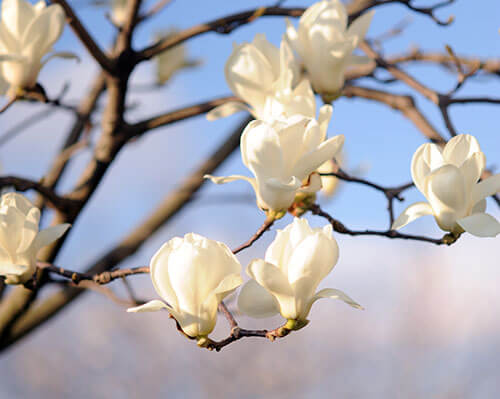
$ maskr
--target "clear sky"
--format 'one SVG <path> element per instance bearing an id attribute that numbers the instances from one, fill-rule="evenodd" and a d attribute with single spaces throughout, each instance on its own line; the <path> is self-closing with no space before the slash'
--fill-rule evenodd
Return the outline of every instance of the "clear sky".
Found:
<path id="1" fill-rule="evenodd" d="M 433 356 L 450 368 L 470 362 L 478 366 L 488 351 L 499 354 L 500 345 L 492 336 L 500 331 L 500 323 L 491 318 L 491 311 L 498 315 L 500 296 L 494 292 L 494 283 L 498 278 L 498 238 L 484 241 L 465 235 L 456 246 L 449 248 L 431 248 L 426 244 L 391 241 L 381 238 L 348 238 L 337 235 L 341 251 L 341 259 L 333 274 L 334 287 L 345 290 L 367 308 L 364 319 L 338 304 L 323 303 L 318 315 L 337 314 L 351 328 L 367 332 L 355 338 L 371 342 L 369 360 L 374 365 L 390 351 L 389 341 L 394 338 L 402 349 L 394 357 L 400 360 L 415 351 L 414 342 L 424 339 L 423 351 L 429 355 L 421 366 L 432 364 Z M 85 267 L 132 229 L 188 173 L 213 151 L 243 115 L 208 123 L 203 116 L 151 132 L 125 148 L 76 224 L 58 262 L 63 266 L 76 269 Z M 369 164 L 365 178 L 386 185 L 398 185 L 410 181 L 410 158 L 425 138 L 402 116 L 384 106 L 360 100 L 339 99 L 335 104 L 329 135 L 345 134 L 346 170 Z M 202 67 L 179 72 L 164 88 L 146 92 L 139 87 L 154 81 L 153 66 L 144 64 L 133 74 L 131 86 L 138 86 L 127 99 L 132 108 L 126 117 L 135 120 L 230 93 L 224 78 L 223 67 L 234 42 L 251 41 L 256 33 L 265 32 L 270 41 L 278 46 L 285 24 L 282 17 L 265 17 L 228 35 L 206 34 L 187 43 L 189 56 L 203 61 Z M 455 21 L 450 27 L 439 27 L 428 18 L 411 12 L 401 5 L 378 7 L 368 37 L 376 37 L 407 17 L 412 21 L 404 33 L 385 44 L 385 54 L 401 54 L 416 45 L 423 50 L 442 51 L 448 43 L 457 54 L 499 58 L 500 54 L 500 2 L 493 0 L 459 0 L 454 4 L 439 11 L 439 17 L 455 16 Z M 172 237 L 194 231 L 235 247 L 254 233 L 264 218 L 251 201 L 218 204 L 221 195 L 253 194 L 245 182 L 218 186 L 207 183 L 194 202 L 176 217 L 124 264 L 128 266 L 145 265 L 160 244 Z M 72 119 L 68 113 L 59 110 L 0 149 L 0 159 L 5 173 L 40 178 L 61 144 Z M 175 0 L 141 30 L 134 45 L 139 47 L 151 41 L 154 32 L 174 25 L 181 29 L 231 13 L 269 4 L 261 1 L 209 1 Z M 366 187 L 343 184 L 334 199 L 321 203 L 351 228 L 386 228 L 385 198 Z M 68 27 L 55 49 L 75 51 L 83 60 L 79 64 L 69 61 L 51 61 L 40 75 L 40 83 L 55 97 L 66 81 L 71 84 L 66 100 L 75 104 L 95 73 L 96 67 Z M 457 131 L 477 136 L 490 167 L 500 166 L 500 132 L 498 128 L 498 107 L 483 105 L 456 105 L 451 114 Z M 134 346 L 133 329 L 145 321 L 147 326 L 157 325 L 150 316 L 112 315 L 123 310 L 94 296 L 78 305 L 78 312 L 87 312 L 90 306 L 99 307 L 96 318 L 84 317 L 93 326 L 107 317 L 115 318 L 125 332 L 116 340 Z M 108 46 L 115 30 L 104 17 L 105 7 L 94 7 L 80 0 L 71 2 L 102 46 Z M 211 367 L 222 367 L 218 361 L 198 353 L 176 334 L 172 324 L 164 321 L 170 342 L 161 348 L 174 357 L 180 357 L 180 350 L 188 350 L 190 360 Z M 456 77 L 434 67 L 422 66 L 407 69 L 431 88 L 445 91 L 453 87 Z M 18 364 L 38 345 L 50 341 L 49 332 L 42 332 L 20 345 L 22 352 L 11 351 L 0 369 L 8 369 L 13 381 L 20 377 L 11 366 Z M 33 113 L 49 108 L 43 105 L 17 104 L 0 117 L 0 134 Z M 413 94 L 424 113 L 446 138 L 447 132 L 435 106 L 404 85 L 394 84 L 386 88 L 396 93 Z M 500 80 L 480 78 L 469 82 L 459 94 L 499 96 Z M 440 233 L 431 217 L 410 224 L 404 231 L 440 237 Z M 86 152 L 78 155 L 61 188 L 70 189 L 91 155 Z M 320 356 L 322 351 L 314 337 L 329 338 L 320 327 L 308 329 L 295 345 L 315 343 L 313 353 Z M 243 266 L 252 258 L 262 256 L 266 246 L 274 236 L 274 231 L 240 256 Z M 236 152 L 215 174 L 248 174 Z M 66 315 L 76 308 L 59 317 L 56 324 L 47 331 L 59 336 L 61 328 L 69 337 L 79 333 L 64 323 Z M 345 357 L 358 360 L 357 343 L 346 332 L 335 337 L 350 345 Z M 413 336 L 407 329 L 419 327 L 412 317 L 423 317 L 424 330 L 432 339 Z M 469 295 L 466 310 L 477 317 L 463 325 L 459 320 L 465 305 L 461 295 L 464 291 Z M 423 197 L 415 190 L 410 190 L 396 212 Z M 449 310 L 432 316 L 435 329 L 421 312 L 435 310 L 435 303 Z M 222 358 L 231 365 L 236 355 L 252 354 L 253 341 L 247 343 L 248 348 Z M 79 372 L 94 375 L 97 365 L 79 365 Z M 388 376 L 381 371 L 380 378 L 388 378 L 400 363 L 386 363 Z M 146 360 L 137 347 L 126 361 Z M 349 367 L 364 376 L 371 372 L 355 362 Z M 146 280 L 140 278 L 137 287 L 153 295 Z M 447 377 L 457 379 L 466 371 L 458 366 Z M 448 347 L 440 334 L 452 334 L 459 331 Z M 395 319 L 403 326 L 397 333 L 387 328 Z M 321 392 L 330 392 L 332 385 L 312 383 Z M 285 6 L 307 6 L 313 2 L 286 1 Z M 431 292 L 436 302 L 421 304 L 427 292 Z M 464 357 L 447 362 L 447 354 L 457 352 Z M 178 392 L 195 397 L 201 387 Z M 494 203 L 489 203 L 489 211 L 498 217 L 500 212 Z M 322 225 L 324 220 L 310 216 L 311 224 Z M 292 218 L 288 216 L 277 224 L 282 229 Z M 95 350 L 95 343 L 90 337 L 87 343 L 89 350 Z M 113 345 L 115 358 L 126 357 Z M 494 372 L 490 362 L 486 361 L 486 374 Z M 268 347 L 259 343 L 255 350 L 266 352 Z M 376 330 L 374 340 L 369 340 L 369 328 Z M 16 385 L 9 392 L 28 392 Z M 285 352 L 284 343 L 271 356 Z M 190 376 L 187 371 L 178 377 L 182 382 Z M 342 370 L 335 373 L 335 381 L 342 380 Z M 69 356 L 71 348 L 64 344 L 63 353 Z M 435 392 L 431 383 L 422 393 Z M 450 323 L 439 324 L 440 314 Z M 109 333 L 118 334 L 116 328 L 108 327 Z M 431 274 L 441 266 L 438 276 Z M 434 1 L 419 1 L 423 6 Z M 373 87 L 379 87 L 371 82 L 362 82 Z M 155 350 L 141 348 L 153 355 Z M 441 291 L 437 283 L 447 285 Z"/>

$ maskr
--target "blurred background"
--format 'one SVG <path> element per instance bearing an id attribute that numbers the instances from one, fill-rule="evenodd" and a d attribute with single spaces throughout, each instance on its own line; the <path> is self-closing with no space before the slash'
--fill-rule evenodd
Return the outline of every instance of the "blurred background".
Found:
<path id="1" fill-rule="evenodd" d="M 378 398 L 493 398 L 500 393 L 500 344 L 499 239 L 479 239 L 466 234 L 451 248 L 375 237 L 348 237 L 336 234 L 340 249 L 340 261 L 321 287 L 340 288 L 365 307 L 364 311 L 355 310 L 339 301 L 320 301 L 313 307 L 308 327 L 275 343 L 252 337 L 230 345 L 219 354 L 202 350 L 179 334 L 166 313 L 127 314 L 124 307 L 95 292 L 88 293 L 0 356 L 0 394 L 1 398 L 28 397 L 126 398 L 145 397 L 220 398 L 314 398 L 319 397 Z M 122 151 L 74 227 L 56 264 L 80 271 L 120 240 L 219 145 L 244 116 L 237 115 L 211 123 L 201 116 L 147 133 Z M 188 57 L 202 61 L 201 67 L 180 71 L 163 88 L 149 88 L 155 79 L 154 64 L 142 64 L 132 76 L 128 116 L 130 121 L 229 94 L 222 69 L 234 42 L 251 41 L 256 33 L 265 32 L 269 40 L 278 46 L 286 24 L 282 17 L 265 17 L 228 35 L 206 34 L 187 42 Z M 354 170 L 361 165 L 365 178 L 390 187 L 410 181 L 410 158 L 425 138 L 399 113 L 377 103 L 342 98 L 335 102 L 329 135 L 345 134 L 345 170 Z M 367 37 L 376 37 L 404 20 L 409 24 L 402 34 L 384 43 L 385 55 L 400 54 L 417 45 L 422 50 L 442 51 L 448 43 L 457 54 L 494 58 L 500 55 L 500 3 L 494 0 L 478 2 L 459 0 L 438 12 L 440 17 L 456 16 L 454 24 L 444 28 L 398 4 L 378 7 Z M 140 251 L 123 263 L 121 267 L 145 266 L 161 243 L 193 231 L 234 247 L 247 240 L 263 222 L 264 215 L 256 208 L 250 186 L 242 182 L 219 186 L 207 183 L 188 206 L 147 242 Z M 0 135 L 24 121 L 31 114 L 47 111 L 47 116 L 0 147 L 0 160 L 4 173 L 38 179 L 45 173 L 72 123 L 72 113 L 45 105 L 18 103 L 1 116 Z M 138 47 L 151 42 L 156 31 L 173 26 L 181 29 L 232 13 L 268 4 L 262 1 L 211 1 L 175 0 L 150 22 L 142 25 L 135 40 Z M 351 228 L 387 228 L 386 198 L 367 187 L 342 182 L 333 198 L 319 198 L 320 205 Z M 71 84 L 64 101 L 76 105 L 98 71 L 95 64 L 67 27 L 55 49 L 75 51 L 83 60 L 78 64 L 67 61 L 52 61 L 42 71 L 39 80 L 51 97 L 56 97 L 66 83 Z M 498 128 L 498 108 L 486 105 L 456 106 L 451 115 L 458 132 L 476 135 L 492 169 L 500 162 L 500 138 Z M 102 46 L 111 42 L 116 30 L 104 16 L 110 7 L 79 0 L 70 2 Z M 414 76 L 437 91 L 452 89 L 457 77 L 430 65 L 407 68 Z M 444 136 L 447 132 L 436 107 L 403 85 L 391 85 L 391 92 L 415 95 L 419 107 Z M 262 257 L 277 228 L 283 228 L 293 219 L 289 214 L 252 247 L 237 256 L 245 267 L 252 258 Z M 477 78 L 468 82 L 461 95 L 499 95 L 500 79 Z M 61 192 L 71 188 L 92 154 L 81 150 L 61 184 Z M 443 235 L 429 216 L 406 226 L 403 231 L 437 237 Z M 148 275 L 129 278 L 138 297 L 146 299 L 155 298 Z M 248 174 L 237 151 L 214 174 Z M 237 315 L 241 325 L 248 328 L 274 328 L 281 322 L 279 318 L 257 321 Z M 405 193 L 406 202 L 396 205 L 396 215 L 410 203 L 424 199 L 414 188 Z M 220 317 L 214 337 L 227 336 L 227 323 Z M 119 280 L 110 285 L 122 299 L 127 294 Z M 312 226 L 325 225 L 323 218 L 307 215 Z M 285 6 L 309 6 L 312 2 L 286 1 Z M 499 208 L 490 201 L 488 212 L 500 218 Z M 93 142 L 99 132 L 99 118 L 92 136 Z M 427 6 L 435 1 L 419 1 L 418 5 Z M 381 87 L 367 81 L 366 86 Z"/>

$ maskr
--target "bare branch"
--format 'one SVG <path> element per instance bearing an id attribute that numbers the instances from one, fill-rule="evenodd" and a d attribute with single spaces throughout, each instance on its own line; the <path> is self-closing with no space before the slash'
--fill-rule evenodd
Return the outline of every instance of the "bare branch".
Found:
<path id="1" fill-rule="evenodd" d="M 72 212 L 75 207 L 79 205 L 78 201 L 59 196 L 53 190 L 38 182 L 15 176 L 0 176 L 0 187 L 13 187 L 18 191 L 24 192 L 30 190 L 35 190 L 45 198 L 56 209 L 62 212 Z"/>
<path id="2" fill-rule="evenodd" d="M 304 11 L 304 8 L 261 7 L 261 8 L 242 12 L 214 20 L 203 24 L 197 25 L 182 31 L 171 37 L 165 38 L 160 40 L 154 44 L 138 52 L 138 62 L 150 59 L 156 55 L 189 39 L 208 32 L 214 32 L 224 34 L 228 34 L 237 28 L 253 21 L 256 19 L 255 15 L 262 16 L 281 16 L 300 17 Z"/>
<path id="3" fill-rule="evenodd" d="M 231 101 L 242 101 L 238 98 L 233 96 L 227 96 L 208 101 L 165 113 L 134 124 L 129 126 L 127 130 L 130 137 L 134 137 L 142 134 L 147 131 L 189 118 L 206 113 L 218 106 Z"/>
<path id="4" fill-rule="evenodd" d="M 59 4 L 65 11 L 68 22 L 72 29 L 85 47 L 86 47 L 89 52 L 104 70 L 108 72 L 112 72 L 113 68 L 112 62 L 109 58 L 101 49 L 77 17 L 73 10 L 65 0 L 51 0 L 52 3 Z"/>
<path id="5" fill-rule="evenodd" d="M 119 244 L 100 258 L 84 272 L 90 274 L 97 274 L 115 267 L 126 258 L 134 253 L 161 227 L 189 203 L 191 198 L 205 182 L 204 175 L 211 173 L 227 159 L 239 146 L 241 132 L 251 119 L 246 119 L 206 161 L 194 172 L 185 179 L 184 183 L 172 192 L 148 218 L 139 225 Z M 52 317 L 85 291 L 75 287 L 67 287 L 47 298 L 43 302 L 34 304 L 27 312 L 22 315 L 12 327 L 8 329 L 8 333 L 0 342 L 0 350 L 6 348 Z M 3 318 L 0 316 L 0 331 L 3 326 Z M 12 299 L 18 301 L 18 295 Z"/>
<path id="6" fill-rule="evenodd" d="M 446 244 L 449 245 L 452 243 L 451 237 L 447 238 L 438 239 L 422 236 L 403 234 L 393 230 L 377 231 L 379 230 L 360 230 L 358 231 L 349 229 L 342 223 L 321 209 L 319 205 L 313 205 L 309 208 L 313 214 L 323 217 L 329 221 L 335 231 L 341 234 L 345 234 L 353 236 L 371 235 L 376 236 L 381 236 L 393 239 L 400 239 L 422 241 L 432 243 L 438 245 Z"/>
<path id="7" fill-rule="evenodd" d="M 49 272 L 69 279 L 77 286 L 82 281 L 91 281 L 99 285 L 107 284 L 115 280 L 132 275 L 149 273 L 149 266 L 138 267 L 127 269 L 120 269 L 94 274 L 82 273 L 65 269 L 54 265 L 43 262 L 38 262 L 38 267 Z"/>

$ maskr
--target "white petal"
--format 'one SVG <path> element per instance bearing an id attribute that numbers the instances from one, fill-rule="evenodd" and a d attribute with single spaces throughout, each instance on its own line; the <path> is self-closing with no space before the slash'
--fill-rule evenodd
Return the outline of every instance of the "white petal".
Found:
<path id="1" fill-rule="evenodd" d="M 18 53 L 20 50 L 20 44 L 17 38 L 7 28 L 4 23 L 0 22 L 0 50 L 4 53 Z"/>
<path id="2" fill-rule="evenodd" d="M 30 246 L 38 233 L 40 214 L 39 208 L 33 207 L 28 213 L 24 221 L 24 225 L 21 231 L 21 239 L 16 252 L 19 254 L 27 250 Z"/>
<path id="3" fill-rule="evenodd" d="M 240 144 L 243 163 L 251 170 L 256 177 L 264 178 L 276 178 L 281 179 L 285 177 L 284 162 L 282 150 L 278 134 L 274 128 L 268 124 L 258 121 L 252 121 L 247 126 L 242 134 Z"/>
<path id="4" fill-rule="evenodd" d="M 228 183 L 239 180 L 243 180 L 248 182 L 249 183 L 253 186 L 255 185 L 255 179 L 250 178 L 246 176 L 238 175 L 222 176 L 218 176 L 208 175 L 204 175 L 204 179 L 209 179 L 214 183 L 219 185 Z"/>
<path id="5" fill-rule="evenodd" d="M 472 155 L 477 152 L 481 152 L 479 144 L 474 136 L 466 134 L 462 134 L 454 137 L 448 142 L 443 150 L 443 156 L 446 161 L 447 162 L 459 167 Z"/>
<path id="6" fill-rule="evenodd" d="M 42 63 L 42 67 L 49 61 L 55 58 L 59 58 L 71 60 L 76 60 L 74 61 L 80 62 L 81 61 L 80 57 L 76 54 L 72 52 L 64 51 L 59 51 L 61 52 L 55 52 L 51 53 L 48 57 L 44 59 Z"/>
<path id="7" fill-rule="evenodd" d="M 425 195 L 426 188 L 424 182 L 425 178 L 434 170 L 442 166 L 444 161 L 441 151 L 437 145 L 429 143 L 425 143 L 418 148 L 412 157 L 411 170 L 412 179 L 419 190 Z"/>
<path id="8" fill-rule="evenodd" d="M 57 4 L 53 4 L 40 12 L 40 13 L 27 28 L 23 35 L 21 44 L 23 49 L 23 54 L 27 55 L 29 54 L 40 59 L 46 52 L 50 51 L 53 44 L 57 41 L 63 30 L 65 22 L 65 14 L 61 6 Z"/>
<path id="9" fill-rule="evenodd" d="M 234 283 L 242 283 L 239 276 L 241 266 L 236 258 L 225 244 L 209 239 L 194 233 L 185 234 L 180 245 L 172 249 L 168 255 L 168 268 L 167 272 L 170 284 L 177 297 L 178 304 L 175 308 L 201 318 L 206 318 L 199 312 L 206 312 L 209 320 L 212 313 L 216 310 L 218 303 L 206 302 L 210 296 L 214 297 L 218 294 L 228 294 L 223 290 L 231 290 L 235 288 Z M 156 269 L 152 269 L 155 279 L 157 274 Z M 225 281 L 228 276 L 238 274 Z"/>
<path id="10" fill-rule="evenodd" d="M 479 213 L 484 213 L 486 209 L 487 205 L 486 199 L 483 199 L 478 202 L 473 206 L 471 214 Z"/>
<path id="11" fill-rule="evenodd" d="M 302 157 L 294 168 L 293 175 L 303 179 L 313 172 L 322 164 L 329 159 L 333 159 L 337 153 L 341 150 L 344 142 L 344 135 L 339 135 L 325 141 L 314 151 Z"/>
<path id="12" fill-rule="evenodd" d="M 465 231 L 476 236 L 481 237 L 494 237 L 500 233 L 500 223 L 492 216 L 488 214 L 484 213 L 477 213 L 462 219 L 456 221 Z"/>
<path id="13" fill-rule="evenodd" d="M 30 22 L 35 18 L 35 13 L 32 6 L 28 1 L 20 0 L 2 0 L 2 23 L 16 39 L 20 39 L 20 38 Z"/>
<path id="14" fill-rule="evenodd" d="M 322 177 L 317 173 L 314 172 L 309 176 L 307 184 L 302 186 L 301 187 L 298 191 L 298 192 L 305 193 L 316 193 L 316 192 L 321 190 L 322 188 Z"/>
<path id="15" fill-rule="evenodd" d="M 459 169 L 455 166 L 449 164 L 443 166 L 432 173 L 427 177 L 426 192 L 426 196 L 433 210 L 433 213 L 440 228 L 446 231 L 452 231 L 455 227 L 456 220 L 464 216 L 467 211 L 467 196 L 465 190 L 465 184 L 463 176 Z"/>
<path id="16" fill-rule="evenodd" d="M 27 61 L 26 57 L 23 56 L 18 54 L 0 54 L 0 62 L 12 62 L 23 63 Z"/>
<path id="17" fill-rule="evenodd" d="M 328 126 L 330 122 L 333 111 L 333 107 L 329 104 L 325 104 L 320 108 L 318 118 L 318 122 L 322 136 L 322 140 L 320 141 L 324 141 L 326 137 Z"/>
<path id="18" fill-rule="evenodd" d="M 243 286 L 238 297 L 238 307 L 241 312 L 253 318 L 266 318 L 278 314 L 280 309 L 279 304 L 273 295 L 263 287 L 256 282 L 255 280 L 251 279 Z"/>
<path id="19" fill-rule="evenodd" d="M 235 48 L 225 64 L 225 75 L 227 83 L 233 93 L 257 110 L 264 104 L 266 91 L 270 88 L 278 76 L 274 74 L 272 66 L 268 59 L 266 59 L 263 53 L 256 48 L 254 44 L 245 43 Z"/>
<path id="20" fill-rule="evenodd" d="M 373 10 L 365 13 L 352 22 L 349 27 L 347 31 L 347 36 L 356 37 L 357 39 L 357 45 L 364 38 L 369 28 L 372 19 L 374 14 Z"/>
<path id="21" fill-rule="evenodd" d="M 476 152 L 471 156 L 459 167 L 464 177 L 465 182 L 466 186 L 466 192 L 469 193 L 473 190 L 473 188 L 478 181 L 485 167 L 486 163 L 486 159 L 485 155 L 481 152 Z"/>
<path id="22" fill-rule="evenodd" d="M 486 198 L 499 192 L 500 192 L 500 173 L 495 175 L 491 176 L 475 185 L 472 192 L 472 203 L 475 204 L 481 200 Z"/>
<path id="23" fill-rule="evenodd" d="M 231 293 L 244 282 L 239 274 L 230 274 L 223 279 L 213 292 L 217 297 L 218 302 L 222 301 L 225 297 Z"/>
<path id="24" fill-rule="evenodd" d="M 27 265 L 22 265 L 14 264 L 6 262 L 1 262 L 0 265 L 0 275 L 5 276 L 10 275 L 14 275 L 19 276 L 25 273 L 29 268 Z"/>
<path id="25" fill-rule="evenodd" d="M 301 54 L 302 49 L 300 43 L 296 29 L 288 18 L 285 18 L 286 28 L 286 38 L 290 44 L 293 49 L 298 53 Z"/>
<path id="26" fill-rule="evenodd" d="M 314 232 L 306 237 L 293 249 L 286 266 L 287 274 L 289 283 L 293 285 L 297 281 L 304 277 L 312 277 L 317 284 L 328 275 L 338 261 L 339 253 L 339 249 L 335 239 L 331 235 L 327 235 L 321 230 Z M 298 295 L 297 290 L 295 290 L 295 294 Z"/>
<path id="27" fill-rule="evenodd" d="M 240 102 L 234 101 L 229 102 L 214 108 L 206 114 L 206 119 L 210 121 L 216 120 L 222 118 L 224 118 L 233 114 L 240 111 L 246 111 L 250 113 L 254 112 L 248 107 L 244 104 Z"/>
<path id="28" fill-rule="evenodd" d="M 258 197 L 269 205 L 270 205 L 270 209 L 277 210 L 287 209 L 292 204 L 296 190 L 300 188 L 302 182 L 293 176 L 287 181 L 282 181 L 275 178 L 271 178 L 264 180 L 258 180 Z"/>
<path id="29" fill-rule="evenodd" d="M 431 206 L 425 202 L 417 202 L 407 207 L 397 219 L 393 223 L 391 229 L 395 230 L 399 229 L 420 217 L 427 215 L 432 215 L 433 213 Z"/>
<path id="30" fill-rule="evenodd" d="M 319 299 L 324 298 L 338 299 L 343 301 L 353 307 L 359 309 L 363 309 L 363 307 L 356 302 L 346 294 L 340 290 L 329 288 L 328 288 L 318 291 L 314 297 L 314 298 L 313 302 Z"/>
<path id="31" fill-rule="evenodd" d="M 39 232 L 33 242 L 33 247 L 35 250 L 35 254 L 40 249 L 45 246 L 50 244 L 55 241 L 63 235 L 72 225 L 66 223 L 61 225 L 52 226 Z"/>
<path id="32" fill-rule="evenodd" d="M 167 308 L 165 309 L 170 309 L 165 303 L 159 300 L 152 300 L 142 305 L 135 307 L 129 308 L 128 307 L 127 312 L 153 312 L 161 310 Z"/>
<path id="33" fill-rule="evenodd" d="M 256 259 L 247 267 L 247 274 L 271 293 L 280 304 L 280 312 L 283 317 L 295 319 L 296 315 L 293 290 L 286 277 L 279 268 L 261 259 Z"/>

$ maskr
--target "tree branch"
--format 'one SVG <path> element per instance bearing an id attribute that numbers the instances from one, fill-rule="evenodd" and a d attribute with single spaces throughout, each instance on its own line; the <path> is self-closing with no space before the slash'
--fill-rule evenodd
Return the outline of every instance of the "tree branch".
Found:
<path id="1" fill-rule="evenodd" d="M 62 212 L 70 213 L 79 205 L 78 201 L 59 196 L 54 191 L 42 184 L 37 182 L 20 177 L 14 176 L 0 176 L 0 188 L 5 187 L 13 187 L 18 191 L 24 192 L 32 189 L 36 191 L 46 199 L 56 209 Z"/>
<path id="2" fill-rule="evenodd" d="M 192 197 L 206 181 L 203 176 L 211 173 L 225 161 L 239 146 L 241 132 L 251 119 L 246 119 L 225 141 L 195 172 L 188 176 L 180 186 L 172 192 L 148 218 L 138 226 L 119 244 L 100 258 L 84 272 L 88 274 L 97 274 L 115 267 L 126 258 L 134 253 L 161 227 L 187 205 Z M 84 290 L 74 287 L 67 287 L 52 295 L 40 303 L 36 303 L 18 319 L 16 323 L 9 329 L 8 333 L 0 343 L 0 350 L 5 349 L 48 320 L 79 296 Z M 0 330 L 3 326 L 0 317 Z"/>
<path id="3" fill-rule="evenodd" d="M 113 66 L 111 61 L 108 56 L 104 53 L 77 17 L 73 10 L 65 0 L 51 0 L 52 3 L 58 4 L 62 7 L 66 14 L 67 20 L 72 29 L 85 47 L 93 57 L 99 64 L 104 71 L 113 72 Z"/>

